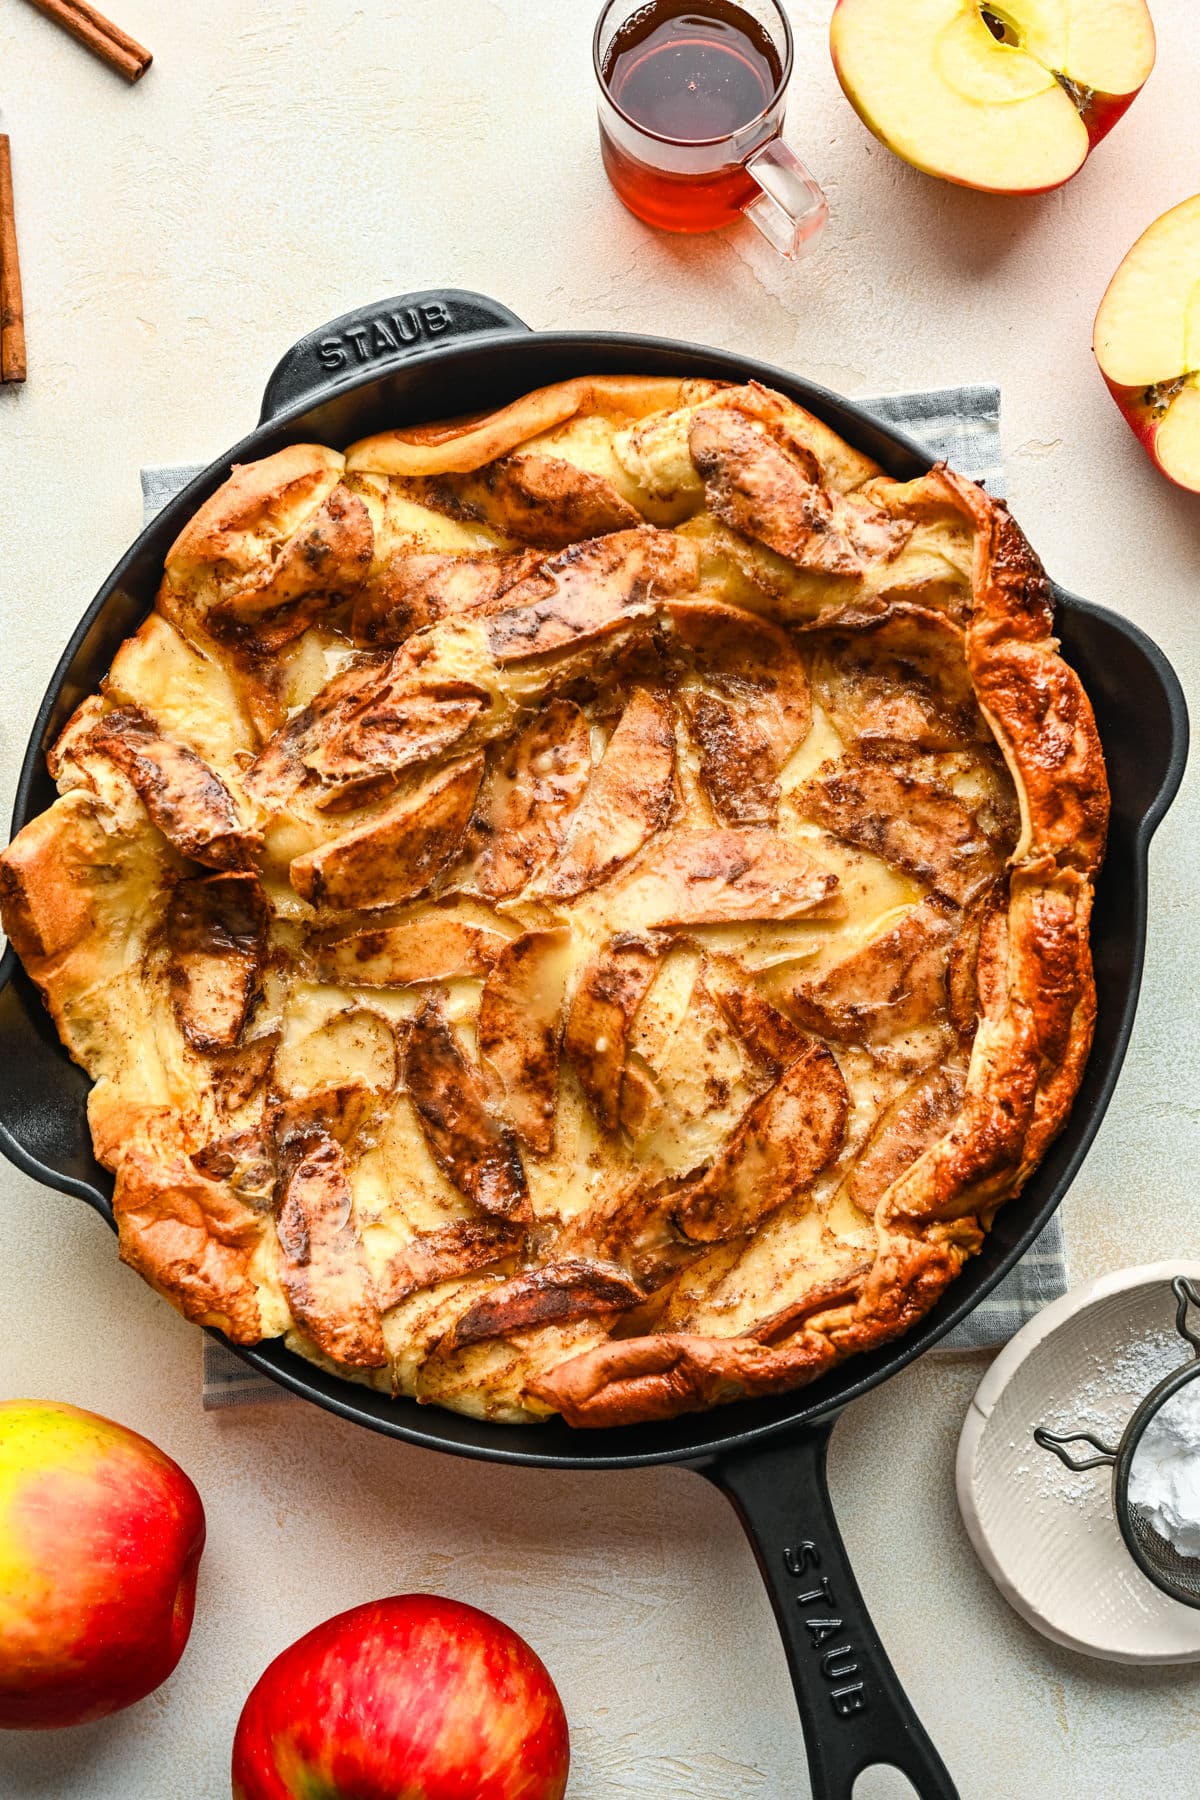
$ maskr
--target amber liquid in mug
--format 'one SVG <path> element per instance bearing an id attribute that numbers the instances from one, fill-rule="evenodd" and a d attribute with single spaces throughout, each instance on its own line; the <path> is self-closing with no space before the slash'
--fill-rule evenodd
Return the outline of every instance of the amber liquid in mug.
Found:
<path id="1" fill-rule="evenodd" d="M 727 0 L 654 0 L 629 18 L 615 34 L 603 57 L 602 75 L 611 100 L 634 124 L 682 146 L 726 137 L 759 118 L 773 101 L 783 71 L 779 54 L 769 35 L 753 17 Z M 703 232 L 729 224 L 759 190 L 750 175 L 735 161 L 693 174 L 658 169 L 630 155 L 601 125 L 602 152 L 608 177 L 625 204 L 646 222 L 678 231 Z"/>

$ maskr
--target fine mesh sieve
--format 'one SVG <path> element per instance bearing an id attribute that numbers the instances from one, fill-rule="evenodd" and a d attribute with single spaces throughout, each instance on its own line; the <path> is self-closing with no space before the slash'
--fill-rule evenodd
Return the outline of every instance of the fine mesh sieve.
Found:
<path id="1" fill-rule="evenodd" d="M 1060 1435 L 1038 1426 L 1033 1435 L 1039 1446 L 1053 1452 L 1074 1473 L 1102 1466 L 1113 1467 L 1114 1511 L 1127 1549 L 1148 1579 L 1169 1597 L 1200 1610 L 1200 1556 L 1184 1556 L 1153 1527 L 1145 1510 L 1129 1500 L 1129 1481 L 1136 1455 L 1148 1425 L 1168 1401 L 1200 1374 L 1200 1335 L 1188 1322 L 1189 1305 L 1200 1310 L 1200 1295 L 1191 1281 L 1181 1277 L 1170 1283 L 1177 1302 L 1175 1326 L 1181 1338 L 1193 1348 L 1193 1358 L 1169 1375 L 1146 1395 L 1128 1422 L 1115 1450 L 1086 1431 Z M 1074 1458 L 1065 1447 L 1082 1441 L 1098 1453 L 1088 1458 Z"/>

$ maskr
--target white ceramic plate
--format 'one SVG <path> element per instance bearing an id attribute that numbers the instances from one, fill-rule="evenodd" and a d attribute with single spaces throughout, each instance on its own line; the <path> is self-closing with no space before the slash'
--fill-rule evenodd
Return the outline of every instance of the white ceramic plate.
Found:
<path id="1" fill-rule="evenodd" d="M 1025 1620 L 1061 1646 L 1125 1664 L 1200 1662 L 1200 1613 L 1160 1593 L 1138 1569 L 1121 1540 L 1112 1505 L 1112 1473 L 1107 1467 L 1075 1475 L 1032 1440 L 1039 1423 L 1057 1431 L 1087 1430 L 1114 1448 L 1127 1420 L 1147 1391 L 1193 1353 L 1175 1330 L 1176 1303 L 1169 1283 L 1182 1274 L 1200 1282 L 1200 1262 L 1181 1261 L 1141 1267 L 1102 1277 L 1051 1304 L 1021 1330 L 993 1363 L 974 1397 L 960 1437 L 956 1473 L 959 1507 L 975 1549 L 1005 1598 Z"/>

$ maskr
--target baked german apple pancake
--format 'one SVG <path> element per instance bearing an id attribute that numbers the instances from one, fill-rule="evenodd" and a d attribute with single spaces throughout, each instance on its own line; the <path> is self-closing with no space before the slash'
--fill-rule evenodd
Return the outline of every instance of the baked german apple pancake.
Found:
<path id="1" fill-rule="evenodd" d="M 186 1315 L 244 1345 L 274 1336 L 342 1376 L 498 1421 L 562 1415 L 575 1426 L 624 1425 L 790 1388 L 905 1331 L 937 1301 L 1066 1119 L 1089 1051 L 1095 1007 L 1087 922 L 1109 809 L 1102 756 L 1087 695 L 1057 653 L 1047 578 L 1005 507 L 947 468 L 898 484 L 798 406 L 761 386 L 632 377 L 575 380 L 529 394 L 495 414 L 373 436 L 342 452 L 302 443 L 234 471 L 170 548 L 156 607 L 64 729 L 48 759 L 61 796 L 0 857 L 3 922 L 71 1054 L 94 1079 L 88 1111 L 97 1158 L 113 1172 L 121 1255 Z"/>

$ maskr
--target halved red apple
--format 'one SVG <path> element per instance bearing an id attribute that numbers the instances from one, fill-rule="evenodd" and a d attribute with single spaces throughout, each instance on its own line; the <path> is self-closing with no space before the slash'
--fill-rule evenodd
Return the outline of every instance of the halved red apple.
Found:
<path id="1" fill-rule="evenodd" d="M 889 148 L 921 170 L 967 187 L 1010 194 L 1044 192 L 1070 179 L 1127 108 L 1149 76 L 1155 59 L 1155 31 L 1144 0 L 965 0 L 838 0 L 831 23 L 832 58 L 844 92 L 866 125 Z"/>
<path id="2" fill-rule="evenodd" d="M 1178 486 L 1200 493 L 1200 198 L 1199 194 L 1166 212 L 1138 239 L 1115 273 L 1097 312 L 1093 343 L 1100 370 L 1121 411 L 1155 464 Z"/>

